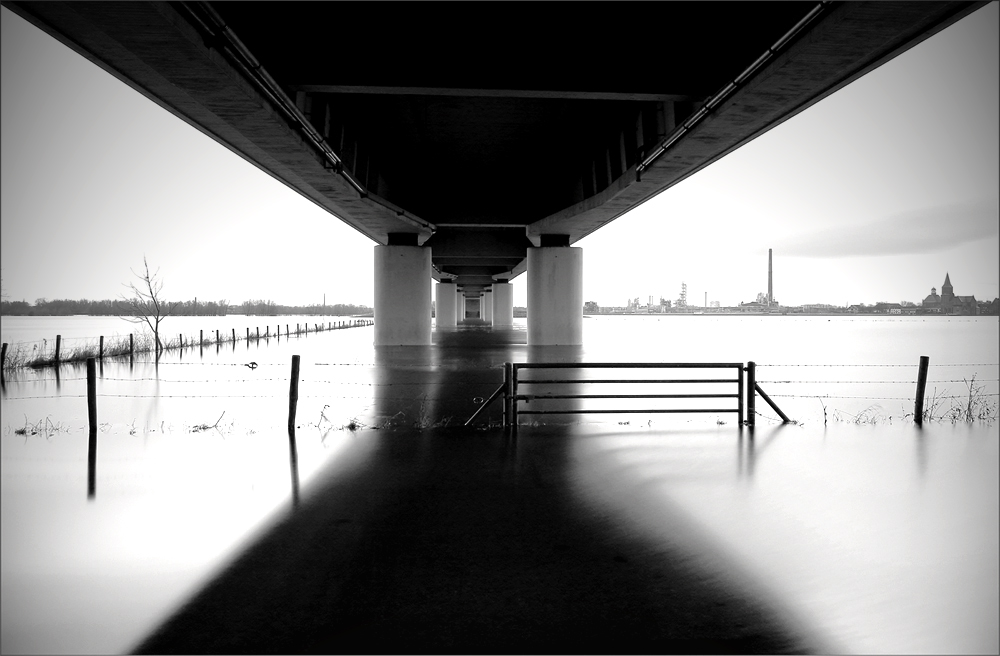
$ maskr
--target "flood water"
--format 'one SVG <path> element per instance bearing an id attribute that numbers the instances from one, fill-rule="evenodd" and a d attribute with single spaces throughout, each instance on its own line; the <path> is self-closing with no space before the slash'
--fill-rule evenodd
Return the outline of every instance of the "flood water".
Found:
<path id="1" fill-rule="evenodd" d="M 500 338 L 443 345 L 424 348 L 374 349 L 369 327 L 168 352 L 158 365 L 146 360 L 105 362 L 99 374 L 95 493 L 89 497 L 86 386 L 83 366 L 8 374 L 2 401 L 2 652 L 101 653 L 129 650 L 247 543 L 291 510 L 293 495 L 373 434 L 462 423 L 501 382 L 503 361 L 757 362 L 759 383 L 798 425 L 778 426 L 762 401 L 755 435 L 738 429 L 734 415 L 585 415 L 572 417 L 569 485 L 578 501 L 655 540 L 690 542 L 702 558 L 715 561 L 838 651 L 882 653 L 995 653 L 998 648 L 998 424 L 939 419 L 916 431 L 905 415 L 911 413 L 918 358 L 930 356 L 929 394 L 937 394 L 940 414 L 967 403 L 973 375 L 979 403 L 996 404 L 1000 335 L 996 317 L 910 318 L 663 316 L 586 318 L 581 348 L 526 347 L 523 320 Z M 112 334 L 92 318 L 4 318 L 4 341 L 39 340 L 60 322 L 63 335 Z M 294 450 L 286 434 L 291 355 L 302 359 Z M 684 517 L 688 531 L 666 535 L 658 518 L 665 513 Z M 185 324 L 174 331 L 197 335 L 198 328 Z"/>

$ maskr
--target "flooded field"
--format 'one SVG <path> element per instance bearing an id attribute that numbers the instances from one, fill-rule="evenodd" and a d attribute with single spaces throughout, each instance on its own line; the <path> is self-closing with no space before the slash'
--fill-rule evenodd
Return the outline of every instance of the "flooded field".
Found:
<path id="1" fill-rule="evenodd" d="M 997 402 L 998 323 L 994 317 L 921 320 L 780 319 L 769 317 L 604 317 L 585 320 L 585 347 L 542 349 L 525 346 L 523 321 L 507 334 L 437 333 L 432 348 L 374 349 L 370 327 L 169 352 L 160 362 L 106 361 L 98 374 L 98 442 L 94 496 L 88 497 L 86 374 L 82 366 L 8 373 L 2 399 L 2 651 L 11 652 L 99 653 L 129 650 L 255 537 L 293 511 L 293 498 L 338 463 L 348 463 L 374 439 L 418 435 L 462 423 L 501 382 L 503 361 L 739 361 L 756 360 L 762 385 L 799 425 L 780 427 L 761 416 L 754 436 L 714 417 L 579 417 L 562 432 L 571 445 L 564 465 L 568 489 L 580 505 L 651 541 L 674 542 L 768 599 L 839 652 L 984 653 L 997 651 L 998 424 L 938 419 L 917 432 L 903 416 L 912 410 L 913 380 L 919 355 L 932 357 L 928 395 L 936 388 L 962 403 L 972 375 L 982 384 L 981 401 Z M 291 355 L 302 359 L 294 443 L 287 436 Z M 686 527 L 681 535 L 656 519 L 666 516 Z"/>

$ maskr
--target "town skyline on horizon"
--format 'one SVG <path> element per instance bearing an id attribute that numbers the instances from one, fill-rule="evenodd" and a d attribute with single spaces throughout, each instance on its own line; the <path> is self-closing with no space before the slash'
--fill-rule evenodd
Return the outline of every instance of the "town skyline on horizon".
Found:
<path id="1" fill-rule="evenodd" d="M 872 306 L 884 303 L 914 304 L 918 308 L 933 289 L 939 292 L 950 277 L 950 273 L 946 271 L 941 284 L 928 288 L 927 293 L 914 299 L 903 297 L 896 299 L 881 298 L 876 300 L 864 299 L 842 303 L 813 302 L 809 301 L 793 304 L 782 303 L 779 294 L 774 293 L 774 305 L 784 307 L 819 307 L 848 308 L 852 306 Z M 279 306 L 307 308 L 355 305 L 361 307 L 371 308 L 373 304 L 355 303 L 348 303 L 335 299 L 322 299 L 316 302 L 296 303 L 284 303 L 281 299 L 255 298 L 239 300 L 225 298 L 217 299 L 208 299 L 202 298 L 200 303 L 213 305 L 225 300 L 228 308 L 240 307 L 250 303 L 268 302 Z M 704 295 L 689 294 L 687 304 L 691 308 L 712 307 L 711 302 L 720 303 L 717 307 L 734 308 L 759 302 L 762 296 L 766 298 L 767 291 L 759 291 L 755 297 L 727 305 L 708 294 L 706 305 Z M 657 305 L 666 300 L 673 307 L 677 307 L 678 294 L 672 298 L 661 295 L 640 294 L 626 297 L 624 304 L 613 302 L 605 304 L 585 298 L 585 303 L 594 303 L 600 307 L 626 308 L 637 298 L 641 306 L 652 297 Z M 100 302 L 121 300 L 122 296 L 97 298 L 67 298 L 42 296 L 33 300 L 7 298 L 5 291 L 4 303 L 25 303 L 31 306 L 37 305 L 39 301 L 50 302 L 64 301 L 69 302 Z M 961 293 L 956 295 L 976 297 L 977 302 L 989 302 L 998 297 L 988 298 L 972 293 Z M 198 302 L 198 298 L 188 299 L 166 298 L 170 302 L 187 303 Z M 524 307 L 523 303 L 514 307 Z M 967 291 L 960 287 L 959 291 Z M 678 291 L 684 280 L 678 286 Z"/>

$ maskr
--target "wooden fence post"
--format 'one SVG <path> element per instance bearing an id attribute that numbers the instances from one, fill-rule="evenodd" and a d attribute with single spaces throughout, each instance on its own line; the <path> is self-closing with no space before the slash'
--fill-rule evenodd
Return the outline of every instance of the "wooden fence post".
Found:
<path id="1" fill-rule="evenodd" d="M 102 362 L 103 361 L 104 353 L 104 336 L 102 335 L 99 339 L 99 358 Z"/>
<path id="2" fill-rule="evenodd" d="M 747 363 L 747 373 L 746 386 L 747 394 L 746 398 L 747 414 L 747 424 L 750 428 L 755 426 L 756 410 L 755 412 L 756 391 L 755 364 L 752 360 Z"/>
<path id="3" fill-rule="evenodd" d="M 96 383 L 96 364 L 94 358 L 87 358 L 87 389 L 89 432 L 88 455 L 88 498 L 95 497 L 96 483 L 97 428 L 97 406 Z"/>
<path id="4" fill-rule="evenodd" d="M 914 420 L 917 426 L 922 426 L 923 415 L 924 411 L 924 401 L 927 373 L 929 362 L 929 356 L 921 356 L 919 360 L 919 364 L 914 412 Z"/>
<path id="5" fill-rule="evenodd" d="M 134 363 L 134 334 L 130 333 L 129 338 L 129 345 L 130 363 Z"/>
<path id="6" fill-rule="evenodd" d="M 0 351 L 0 382 L 5 382 L 5 375 L 4 373 L 6 361 L 6 356 L 8 345 L 7 343 L 2 343 L 2 351 Z"/>
<path id="7" fill-rule="evenodd" d="M 232 341 L 235 345 L 236 339 L 235 328 L 232 328 Z"/>
<path id="8" fill-rule="evenodd" d="M 57 335 L 55 345 L 55 354 L 54 359 L 57 366 L 60 360 L 61 339 L 61 335 Z"/>
<path id="9" fill-rule="evenodd" d="M 219 331 L 217 328 L 215 332 L 216 339 L 215 342 L 217 346 L 219 343 Z"/>
<path id="10" fill-rule="evenodd" d="M 300 355 L 293 355 L 292 359 L 290 385 L 289 406 L 288 429 L 291 436 L 294 432 L 296 411 L 298 395 L 298 384 L 300 361 Z"/>

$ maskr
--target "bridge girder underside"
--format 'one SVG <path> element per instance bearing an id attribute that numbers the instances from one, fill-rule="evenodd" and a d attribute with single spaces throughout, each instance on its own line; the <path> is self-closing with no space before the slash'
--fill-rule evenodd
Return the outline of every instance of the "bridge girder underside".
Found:
<path id="1" fill-rule="evenodd" d="M 572 16 L 527 5 L 331 3 L 228 3 L 3 2 L 8 7 L 377 242 L 431 245 L 435 276 L 475 286 L 523 272 L 527 249 L 557 235 L 556 243 L 571 244 L 981 6 L 981 2 L 732 3 L 574 4 Z"/>

